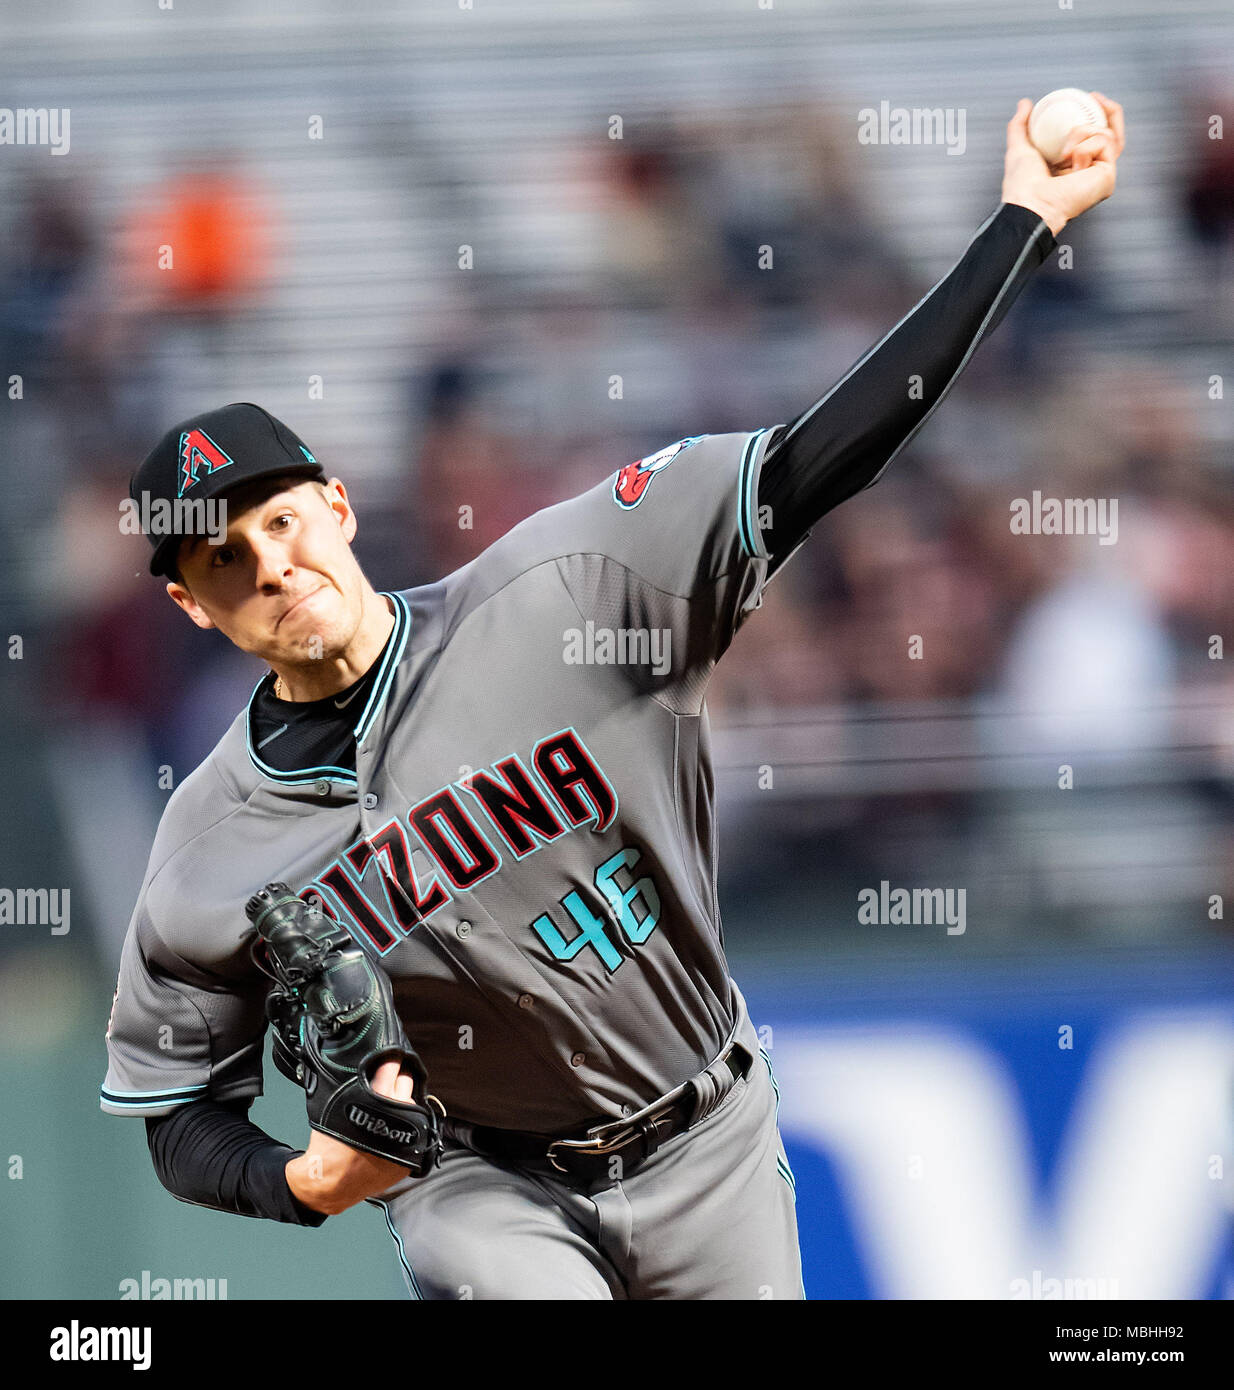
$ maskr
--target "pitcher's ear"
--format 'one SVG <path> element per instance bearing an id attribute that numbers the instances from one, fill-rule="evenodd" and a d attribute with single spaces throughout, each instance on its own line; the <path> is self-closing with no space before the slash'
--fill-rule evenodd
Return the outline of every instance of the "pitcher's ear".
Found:
<path id="1" fill-rule="evenodd" d="M 173 602 L 184 611 L 195 625 L 204 630 L 213 629 L 215 625 L 193 597 L 188 588 L 181 582 L 174 580 L 166 584 L 166 592 Z"/>

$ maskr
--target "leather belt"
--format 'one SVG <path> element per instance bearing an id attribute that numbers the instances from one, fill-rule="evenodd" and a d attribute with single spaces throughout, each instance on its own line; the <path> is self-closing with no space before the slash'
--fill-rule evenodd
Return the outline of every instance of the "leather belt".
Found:
<path id="1" fill-rule="evenodd" d="M 564 1137 L 475 1125 L 447 1119 L 444 1128 L 461 1142 L 487 1156 L 514 1161 L 546 1160 L 558 1172 L 589 1182 L 599 1177 L 614 1178 L 613 1159 L 618 1160 L 617 1175 L 626 1175 L 672 1138 L 695 1126 L 712 1113 L 752 1066 L 754 1056 L 744 1045 L 733 1040 L 707 1068 L 641 1110 L 617 1120 L 588 1128 L 581 1137 Z"/>

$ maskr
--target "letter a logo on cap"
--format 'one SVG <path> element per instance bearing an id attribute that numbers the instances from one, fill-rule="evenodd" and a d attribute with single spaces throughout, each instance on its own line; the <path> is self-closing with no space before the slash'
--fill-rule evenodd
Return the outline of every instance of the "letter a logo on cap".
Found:
<path id="1" fill-rule="evenodd" d="M 181 466 L 177 496 L 182 497 L 198 480 L 199 468 L 204 467 L 207 473 L 213 473 L 235 462 L 203 431 L 195 428 L 182 434 L 180 441 L 180 454 Z"/>

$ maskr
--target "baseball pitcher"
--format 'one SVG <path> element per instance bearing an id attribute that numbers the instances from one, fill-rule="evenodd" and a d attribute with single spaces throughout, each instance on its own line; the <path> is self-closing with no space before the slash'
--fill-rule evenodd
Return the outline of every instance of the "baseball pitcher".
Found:
<path id="1" fill-rule="evenodd" d="M 255 404 L 228 404 L 175 425 L 134 474 L 134 499 L 227 504 L 225 534 L 194 525 L 154 537 L 150 568 L 189 620 L 259 657 L 270 668 L 209 757 L 173 793 L 162 817 L 125 943 L 108 1034 L 104 1110 L 143 1117 L 158 1178 L 183 1202 L 310 1227 L 364 1200 L 384 1212 L 412 1298 L 628 1299 L 803 1298 L 791 1171 L 780 1138 L 772 1067 L 726 965 L 716 884 L 714 799 L 705 693 L 713 669 L 777 572 L 826 511 L 874 482 L 930 415 L 1073 218 L 1111 194 L 1123 141 L 1122 109 L 1097 94 L 1112 129 L 1076 141 L 1068 172 L 1053 174 L 1026 138 L 1027 100 L 1009 123 L 1002 197 L 951 271 L 821 399 L 787 425 L 680 440 L 522 522 L 463 568 L 428 586 L 382 593 L 371 587 L 350 549 L 359 522 L 347 489 L 288 427 Z M 246 1117 L 262 1086 L 266 1029 L 278 1070 L 304 1089 L 311 1136 L 303 1152 L 272 1139 Z M 564 659 L 568 633 L 586 633 L 589 660 Z"/>

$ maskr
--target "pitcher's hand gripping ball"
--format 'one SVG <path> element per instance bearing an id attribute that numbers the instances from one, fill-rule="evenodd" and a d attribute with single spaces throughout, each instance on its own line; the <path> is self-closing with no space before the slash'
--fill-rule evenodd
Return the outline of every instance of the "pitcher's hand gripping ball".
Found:
<path id="1" fill-rule="evenodd" d="M 253 959 L 275 982 L 267 997 L 266 1012 L 273 1029 L 273 1057 L 278 1070 L 305 1089 L 310 1126 L 352 1147 L 407 1167 L 415 1177 L 422 1177 L 441 1160 L 440 1119 L 446 1113 L 437 1098 L 426 1094 L 427 1075 L 421 1060 L 411 1047 L 395 1010 L 389 976 L 366 956 L 351 936 L 319 909 L 298 898 L 285 883 L 270 883 L 249 900 L 244 911 L 259 935 L 253 946 Z M 405 1101 L 376 1093 L 370 1084 L 378 1066 L 393 1059 L 413 1076 L 413 1100 Z"/>
<path id="2" fill-rule="evenodd" d="M 1060 88 L 1049 93 L 1036 102 L 1030 114 L 1027 128 L 1029 140 L 1052 168 L 1061 164 L 1069 135 L 1078 130 L 1084 136 L 1110 129 L 1105 112 L 1092 95 L 1078 88 Z"/>

